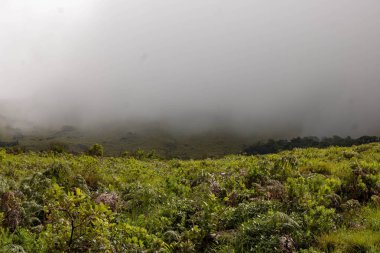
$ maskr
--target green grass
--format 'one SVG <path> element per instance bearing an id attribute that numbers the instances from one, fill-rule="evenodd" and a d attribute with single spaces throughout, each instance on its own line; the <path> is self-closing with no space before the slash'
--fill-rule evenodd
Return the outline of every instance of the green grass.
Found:
<path id="1" fill-rule="evenodd" d="M 340 230 L 336 232 L 326 235 L 319 237 L 320 246 L 324 251 L 329 252 L 343 253 L 366 252 L 380 252 L 380 232 L 367 229 L 359 229 L 354 231 L 348 230 Z"/>

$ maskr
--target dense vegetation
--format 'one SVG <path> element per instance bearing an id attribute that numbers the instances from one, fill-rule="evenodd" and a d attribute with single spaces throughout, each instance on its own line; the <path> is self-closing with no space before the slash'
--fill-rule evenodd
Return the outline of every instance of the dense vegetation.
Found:
<path id="1" fill-rule="evenodd" d="M 350 137 L 343 138 L 339 136 L 327 137 L 320 139 L 314 136 L 310 136 L 308 137 L 299 137 L 288 140 L 283 139 L 277 140 L 270 139 L 266 142 L 258 142 L 245 148 L 243 152 L 250 155 L 265 154 L 277 153 L 281 151 L 287 150 L 291 150 L 295 148 L 308 148 L 312 147 L 319 148 L 325 148 L 331 146 L 348 147 L 376 142 L 380 142 L 380 137 L 374 136 L 363 136 L 355 139 Z"/>
<path id="2" fill-rule="evenodd" d="M 9 252 L 305 252 L 380 252 L 380 143 L 373 143 L 349 148 L 333 147 L 324 149 L 308 148 L 261 156 L 228 156 L 221 159 L 161 161 L 152 157 L 140 156 L 140 160 L 129 156 L 115 158 L 102 156 L 99 147 L 94 147 L 94 156 L 84 155 L 76 156 L 64 153 L 30 153 L 10 154 L 0 150 L 0 184 L 1 206 L 0 251 Z"/>

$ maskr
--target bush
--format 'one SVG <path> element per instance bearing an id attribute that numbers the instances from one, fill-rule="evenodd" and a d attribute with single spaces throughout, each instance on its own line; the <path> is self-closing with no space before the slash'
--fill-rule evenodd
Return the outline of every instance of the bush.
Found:
<path id="1" fill-rule="evenodd" d="M 47 224 L 46 229 L 43 233 L 44 239 L 50 242 L 49 250 L 69 252 L 100 251 L 110 251 L 112 248 L 110 238 L 110 229 L 112 226 L 112 212 L 108 207 L 101 203 L 97 205 L 84 193 L 78 188 L 73 192 L 65 194 L 62 188 L 55 184 L 49 191 L 48 197 L 50 200 L 47 206 L 45 206 L 45 211 L 47 215 Z"/>
<path id="2" fill-rule="evenodd" d="M 88 153 L 88 155 L 92 156 L 96 156 L 100 157 L 103 156 L 104 150 L 103 146 L 99 144 L 95 144 L 91 147 L 90 147 L 87 153 Z"/>
<path id="3" fill-rule="evenodd" d="M 297 222 L 285 213 L 277 212 L 270 212 L 267 214 L 256 218 L 242 224 L 239 231 L 236 247 L 238 252 L 282 252 L 281 248 L 285 246 L 283 243 L 288 244 L 290 248 L 294 248 L 294 242 L 292 238 L 292 234 L 295 234 L 300 227 Z"/>
<path id="4" fill-rule="evenodd" d="M 49 148 L 48 150 L 56 154 L 61 154 L 66 152 L 68 148 L 66 144 L 64 143 L 58 142 L 54 142 L 49 144 Z"/>

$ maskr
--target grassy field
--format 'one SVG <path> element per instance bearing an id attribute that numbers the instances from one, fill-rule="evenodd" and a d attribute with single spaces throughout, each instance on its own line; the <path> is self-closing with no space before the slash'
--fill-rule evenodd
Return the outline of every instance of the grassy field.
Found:
<path id="1" fill-rule="evenodd" d="M 167 160 L 106 157 L 76 156 L 68 154 L 32 153 L 13 155 L 0 150 L 0 182 L 1 208 L 0 249 L 4 252 L 314 252 L 380 252 L 380 143 L 373 143 L 349 148 L 303 149 L 262 156 L 245 156 L 233 155 L 218 159 L 194 160 Z"/>

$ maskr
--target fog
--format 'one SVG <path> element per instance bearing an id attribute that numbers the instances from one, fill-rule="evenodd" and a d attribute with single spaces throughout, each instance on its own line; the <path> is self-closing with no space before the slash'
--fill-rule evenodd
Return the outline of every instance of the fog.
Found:
<path id="1" fill-rule="evenodd" d="M 349 135 L 380 134 L 380 18 L 380 2 L 376 0 L 309 0 L 266 1 L 248 0 L 111 0 L 0 0 L 0 115 L 13 122 L 23 122 L 24 126 L 56 127 L 60 125 L 75 125 L 84 127 L 122 122 L 160 122 L 170 128 L 185 131 L 201 131 L 226 128 L 241 133 L 280 132 L 301 135 Z"/>

